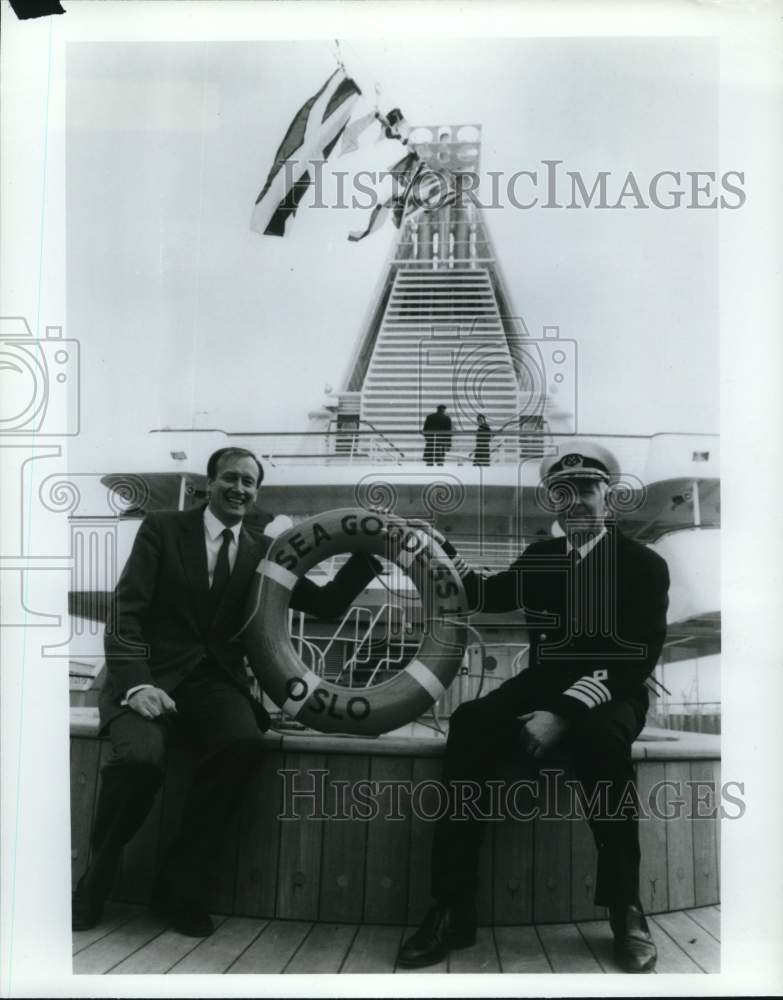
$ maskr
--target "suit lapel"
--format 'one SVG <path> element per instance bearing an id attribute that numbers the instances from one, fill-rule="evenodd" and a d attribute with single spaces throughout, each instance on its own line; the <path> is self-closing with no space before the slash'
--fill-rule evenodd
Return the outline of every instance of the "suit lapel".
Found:
<path id="1" fill-rule="evenodd" d="M 194 600 L 198 622 L 208 625 L 209 619 L 209 582 L 203 522 L 203 508 L 199 508 L 182 518 L 179 546 L 182 563 Z"/>

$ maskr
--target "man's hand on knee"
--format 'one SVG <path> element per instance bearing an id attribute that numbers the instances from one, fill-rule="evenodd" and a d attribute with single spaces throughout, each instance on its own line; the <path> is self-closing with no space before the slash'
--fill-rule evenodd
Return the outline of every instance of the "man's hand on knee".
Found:
<path id="1" fill-rule="evenodd" d="M 176 712 L 176 705 L 172 698 L 162 689 L 154 687 L 146 687 L 132 694 L 128 701 L 129 707 L 146 719 L 154 719 L 171 712 Z"/>
<path id="2" fill-rule="evenodd" d="M 541 758 L 557 745 L 569 727 L 568 719 L 548 711 L 538 710 L 519 716 L 523 724 L 522 731 L 522 741 L 527 752 L 535 758 Z"/>

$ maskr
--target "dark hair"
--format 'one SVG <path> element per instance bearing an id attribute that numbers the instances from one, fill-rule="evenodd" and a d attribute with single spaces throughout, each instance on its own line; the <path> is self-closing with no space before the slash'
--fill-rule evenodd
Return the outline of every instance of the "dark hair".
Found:
<path id="1" fill-rule="evenodd" d="M 244 457 L 252 459 L 256 464 L 259 471 L 256 486 L 260 485 L 264 477 L 264 470 L 262 465 L 254 453 L 245 448 L 229 446 L 216 451 L 209 457 L 207 465 L 207 480 L 212 481 L 216 478 L 218 471 L 220 462 L 225 458 L 232 457 Z"/>
<path id="2" fill-rule="evenodd" d="M 438 411 L 445 411 L 447 408 L 445 404 L 440 404 L 436 407 Z"/>

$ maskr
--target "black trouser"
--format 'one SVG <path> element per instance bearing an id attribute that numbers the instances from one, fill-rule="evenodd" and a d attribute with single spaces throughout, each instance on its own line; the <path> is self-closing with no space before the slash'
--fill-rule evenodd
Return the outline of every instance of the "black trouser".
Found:
<path id="1" fill-rule="evenodd" d="M 424 461 L 426 465 L 431 465 L 434 463 L 441 466 L 444 462 L 445 453 L 448 447 L 448 443 L 444 436 L 433 432 L 428 432 L 425 436 Z"/>
<path id="2" fill-rule="evenodd" d="M 153 721 L 129 709 L 109 724 L 113 752 L 103 771 L 92 837 L 92 859 L 81 885 L 95 898 L 104 899 L 110 891 L 124 844 L 133 837 L 150 811 L 164 776 L 167 744 L 172 731 L 176 726 L 195 750 L 195 776 L 185 802 L 181 828 L 164 859 L 156 890 L 199 905 L 203 901 L 208 874 L 224 832 L 227 819 L 239 802 L 246 783 L 262 759 L 262 736 L 251 701 L 213 664 L 205 660 L 171 694 L 178 712 Z"/>
<path id="3" fill-rule="evenodd" d="M 457 794 L 452 782 L 473 781 L 483 788 L 477 807 L 485 815 L 490 808 L 486 780 L 506 777 L 509 762 L 518 761 L 529 767 L 532 761 L 525 753 L 521 739 L 522 724 L 517 716 L 540 708 L 546 694 L 533 673 L 527 671 L 509 681 L 484 698 L 462 704 L 451 717 L 443 775 L 444 782 L 451 789 L 449 813 L 436 824 L 432 853 L 432 896 L 439 902 L 470 909 L 474 902 L 478 884 L 479 854 L 486 824 L 463 808 L 466 818 L 453 819 Z M 617 808 L 627 803 L 627 792 L 635 786 L 630 747 L 643 726 L 647 706 L 644 694 L 638 700 L 612 701 L 587 712 L 572 724 L 557 754 L 561 760 L 564 750 L 584 794 L 583 801 L 589 802 L 599 781 L 606 782 L 605 808 L 589 820 L 599 853 L 595 900 L 596 905 L 607 906 L 635 901 L 638 897 L 640 852 L 636 811 Z M 553 766 L 545 758 L 536 762 L 537 766 Z M 619 811 L 622 818 L 609 818 Z"/>

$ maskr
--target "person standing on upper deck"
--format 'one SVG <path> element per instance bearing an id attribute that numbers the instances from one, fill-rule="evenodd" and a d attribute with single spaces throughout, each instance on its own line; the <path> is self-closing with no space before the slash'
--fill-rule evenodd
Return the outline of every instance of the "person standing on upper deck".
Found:
<path id="1" fill-rule="evenodd" d="M 490 466 L 490 446 L 492 430 L 484 414 L 478 414 L 473 456 L 473 466 Z"/>
<path id="2" fill-rule="evenodd" d="M 425 464 L 429 466 L 435 465 L 442 466 L 444 461 L 445 452 L 451 448 L 452 440 L 452 422 L 446 411 L 447 407 L 441 403 L 434 412 L 427 415 L 423 425 L 422 432 L 425 438 L 424 459 Z"/>

